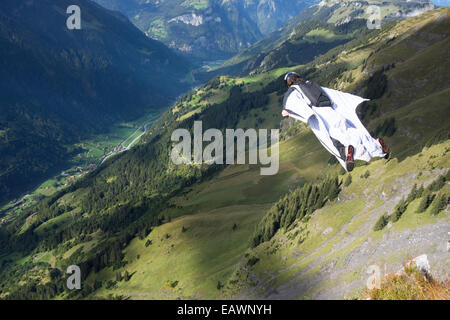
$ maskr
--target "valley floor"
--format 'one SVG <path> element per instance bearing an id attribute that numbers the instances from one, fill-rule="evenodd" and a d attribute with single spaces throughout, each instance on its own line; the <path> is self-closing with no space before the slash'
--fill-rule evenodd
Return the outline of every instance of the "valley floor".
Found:
<path id="1" fill-rule="evenodd" d="M 17 199 L 12 200 L 0 207 L 0 224 L 8 221 L 27 208 L 37 203 L 43 198 L 50 196 L 56 192 L 69 185 L 76 180 L 103 163 L 109 158 L 119 153 L 127 150 L 136 144 L 146 131 L 149 126 L 157 120 L 160 115 L 160 111 L 155 111 L 132 122 L 115 124 L 111 128 L 109 133 L 97 135 L 74 145 L 73 148 L 78 148 L 78 152 L 70 160 L 67 168 L 59 174 L 48 179 L 39 184 L 35 189 Z"/>

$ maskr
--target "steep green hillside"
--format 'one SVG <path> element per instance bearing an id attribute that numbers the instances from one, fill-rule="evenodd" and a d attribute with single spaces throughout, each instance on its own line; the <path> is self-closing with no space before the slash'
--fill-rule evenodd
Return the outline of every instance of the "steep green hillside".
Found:
<path id="1" fill-rule="evenodd" d="M 358 108 L 361 118 L 371 131 L 384 137 L 393 150 L 390 160 L 375 159 L 368 165 L 358 164 L 350 181 L 305 125 L 280 118 L 281 102 L 285 88 L 281 79 L 287 68 L 241 78 L 217 77 L 203 87 L 184 96 L 158 120 L 138 146 L 110 160 L 91 174 L 0 227 L 0 294 L 2 298 L 130 298 L 134 299 L 246 297 L 299 298 L 339 298 L 351 296 L 365 284 L 365 271 L 368 265 L 386 263 L 389 270 L 394 270 L 405 257 L 427 253 L 436 276 L 444 276 L 448 259 L 442 252 L 449 223 L 447 206 L 449 157 L 448 124 L 449 111 L 442 102 L 448 99 L 448 59 L 442 56 L 448 50 L 449 8 L 441 8 L 404 21 L 394 21 L 333 49 L 310 63 L 294 68 L 306 78 L 313 78 L 324 85 L 370 97 L 371 101 Z M 169 162 L 170 136 L 175 127 L 192 129 L 194 120 L 203 120 L 203 128 L 281 128 L 280 155 L 280 172 L 273 176 L 260 176 L 259 165 L 241 166 L 174 165 Z M 84 284 L 82 290 L 70 292 L 63 287 L 66 267 L 72 264 L 81 266 Z M 379 231 L 372 230 L 384 214 L 392 216 L 389 224 Z M 414 183 L 427 189 L 408 197 Z M 428 209 L 416 214 L 424 198 Z M 318 197 L 305 198 L 309 187 Z M 304 202 L 308 204 L 305 211 L 293 206 Z M 254 241 L 261 232 L 266 236 Z M 286 211 L 280 210 L 287 203 Z"/>
<path id="2" fill-rule="evenodd" d="M 433 9 L 434 5 L 430 1 L 414 2 L 409 2 L 393 0 L 387 1 L 374 0 L 366 1 L 349 0 L 345 1 L 326 0 L 311 6 L 300 13 L 294 18 L 286 22 L 282 27 L 255 44 L 239 53 L 215 70 L 198 74 L 198 78 L 207 77 L 218 74 L 243 75 L 251 73 L 258 73 L 280 67 L 293 66 L 306 63 L 313 60 L 317 56 L 323 54 L 333 47 L 346 42 L 358 35 L 370 31 L 367 27 L 367 20 L 369 16 L 368 6 L 374 5 L 380 8 L 381 21 L 382 25 L 396 19 L 403 18 L 421 11 Z"/>
<path id="3" fill-rule="evenodd" d="M 337 299 L 357 297 L 365 286 L 369 276 L 366 272 L 369 266 L 377 265 L 384 274 L 397 272 L 407 260 L 427 253 L 433 275 L 441 281 L 447 278 L 449 258 L 445 254 L 448 228 L 450 224 L 450 216 L 446 208 L 450 190 L 448 186 L 450 159 L 449 155 L 450 145 L 448 141 L 429 148 L 400 162 L 396 158 L 388 162 L 384 160 L 376 161 L 367 166 L 358 167 L 351 174 L 352 179 L 349 185 L 344 184 L 349 175 L 339 176 L 343 181 L 338 199 L 302 219 L 297 219 L 287 227 L 279 229 L 270 241 L 266 241 L 254 248 L 246 251 L 247 258 L 242 260 L 224 288 L 223 293 L 225 297 L 253 297 L 273 299 Z M 410 197 L 415 185 L 422 186 L 429 190 L 433 181 L 438 181 L 440 174 L 446 186 L 434 188 L 435 199 L 424 212 L 418 212 L 418 207 L 425 197 L 427 191 L 417 194 L 408 203 L 405 211 L 398 211 L 399 204 Z M 383 216 L 387 217 L 386 226 L 381 230 L 376 230 L 377 221 Z M 445 205 L 439 210 L 434 210 L 441 195 L 445 198 Z M 259 233 L 260 224 L 255 233 Z"/>
<path id="4" fill-rule="evenodd" d="M 0 203 L 29 189 L 33 184 L 59 169 L 68 157 L 76 151 L 70 146 L 93 133 L 105 132 L 116 121 L 133 120 L 152 110 L 168 105 L 178 95 L 192 85 L 185 80 L 189 70 L 189 64 L 161 43 L 147 38 L 122 15 L 105 9 L 89 1 L 57 1 L 22 2 L 6 0 L 0 3 L 0 77 L 1 81 L 0 104 Z M 68 30 L 66 26 L 66 8 L 73 4 L 79 5 L 82 12 L 82 30 Z"/>
<path id="5" fill-rule="evenodd" d="M 284 0 L 181 0 L 148 1 L 140 0 L 94 0 L 107 8 L 120 11 L 127 15 L 132 22 L 149 37 L 162 41 L 168 46 L 197 59 L 211 61 L 226 59 L 259 40 L 265 35 L 276 30 L 282 24 L 316 1 L 312 0 L 302 0 L 296 1 Z"/>

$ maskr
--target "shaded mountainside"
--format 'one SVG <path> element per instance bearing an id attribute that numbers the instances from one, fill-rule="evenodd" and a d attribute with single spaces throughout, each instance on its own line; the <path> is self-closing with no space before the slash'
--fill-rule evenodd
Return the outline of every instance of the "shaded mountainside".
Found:
<path id="1" fill-rule="evenodd" d="M 307 64 L 293 68 L 284 68 L 241 78 L 221 76 L 183 97 L 158 120 L 138 146 L 109 160 L 98 169 L 0 227 L 0 298 L 130 298 L 134 299 L 267 297 L 276 298 L 340 298 L 351 295 L 366 284 L 364 270 L 369 265 L 387 263 L 389 270 L 395 269 L 406 255 L 428 253 L 436 277 L 443 278 L 449 255 L 442 252 L 449 223 L 448 202 L 449 156 L 448 127 L 449 109 L 441 102 L 449 99 L 448 56 L 449 8 L 441 8 L 404 21 L 394 21 L 335 48 Z M 374 134 L 383 136 L 392 149 L 390 160 L 375 159 L 368 165 L 358 164 L 350 179 L 323 148 L 309 129 L 301 123 L 285 120 L 280 123 L 281 102 L 285 89 L 282 78 L 286 70 L 293 70 L 326 86 L 370 97 L 371 101 L 357 108 L 362 121 Z M 169 162 L 171 132 L 178 127 L 192 130 L 194 120 L 203 120 L 203 128 L 281 128 L 280 169 L 276 176 L 260 176 L 259 165 L 208 166 L 204 165 L 174 165 Z M 62 272 L 73 263 L 82 268 L 83 290 L 70 292 L 64 288 L 65 276 Z M 372 228 L 384 214 L 391 224 L 377 231 Z M 409 197 L 414 183 L 427 189 Z M 418 209 L 424 200 L 426 210 L 417 214 Z"/>
<path id="2" fill-rule="evenodd" d="M 393 0 L 387 1 L 376 0 L 362 1 L 353 0 L 341 1 L 325 0 L 316 5 L 312 5 L 287 22 L 281 27 L 266 37 L 227 61 L 220 68 L 207 72 L 199 73 L 198 78 L 209 77 L 218 74 L 243 75 L 267 71 L 276 68 L 304 64 L 312 60 L 316 57 L 326 52 L 333 47 L 348 41 L 360 33 L 367 32 L 368 6 L 375 5 L 379 7 L 383 24 L 393 20 L 408 17 L 434 8 L 433 4 L 428 1 L 409 2 Z"/>
<path id="3" fill-rule="evenodd" d="M 127 15 L 132 22 L 149 37 L 162 41 L 167 45 L 197 59 L 214 61 L 228 58 L 259 40 L 265 35 L 277 29 L 283 23 L 297 14 L 315 2 L 314 0 L 230 0 L 226 1 L 218 0 L 171 0 L 157 1 L 131 0 L 94 0 L 107 8 L 120 11 Z"/>
<path id="4" fill-rule="evenodd" d="M 0 3 L 0 79 L 1 83 L 0 102 L 0 202 L 29 188 L 30 184 L 61 165 L 71 151 L 66 146 L 90 134 L 104 131 L 113 121 L 134 119 L 153 108 L 160 108 L 167 105 L 178 95 L 189 88 L 190 84 L 184 80 L 189 71 L 189 64 L 161 43 L 147 38 L 122 15 L 105 9 L 89 1 L 34 1 L 22 2 L 6 0 Z M 68 30 L 66 26 L 66 8 L 73 3 L 81 7 L 82 30 Z"/>

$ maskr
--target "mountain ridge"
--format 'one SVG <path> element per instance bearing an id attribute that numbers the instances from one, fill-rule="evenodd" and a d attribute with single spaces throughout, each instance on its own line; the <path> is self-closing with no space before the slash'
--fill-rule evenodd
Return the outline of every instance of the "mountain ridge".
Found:
<path id="1" fill-rule="evenodd" d="M 310 6 L 293 18 L 289 20 L 277 30 L 225 62 L 222 66 L 211 71 L 198 73 L 199 78 L 211 77 L 217 74 L 241 75 L 268 71 L 272 68 L 280 67 L 289 65 L 293 66 L 311 61 L 314 56 L 300 58 L 293 53 L 291 58 L 288 54 L 297 49 L 300 53 L 304 49 L 303 45 L 305 39 L 304 24 L 308 22 L 313 23 L 328 23 L 327 29 L 335 30 L 341 28 L 346 32 L 345 25 L 352 27 L 360 21 L 363 28 L 367 33 L 368 6 L 376 6 L 380 7 L 381 24 L 394 20 L 402 18 L 435 8 L 431 2 L 425 1 L 406 3 L 402 1 L 381 1 L 377 0 L 363 1 L 349 0 L 342 3 L 331 0 L 324 1 Z M 320 47 L 313 53 L 317 56 L 326 52 L 326 48 Z M 329 43 L 329 39 L 319 39 L 312 43 L 320 44 Z M 271 62 L 273 55 L 278 56 L 275 60 L 282 60 L 278 64 Z M 286 52 L 285 46 L 293 48 Z"/>
<path id="2" fill-rule="evenodd" d="M 146 1 L 108 0 L 96 0 L 96 2 L 108 8 L 121 11 L 129 17 L 131 21 L 149 37 L 162 41 L 168 46 L 177 50 L 196 60 L 203 61 L 214 61 L 228 58 L 262 38 L 266 34 L 277 29 L 280 25 L 315 1 L 311 0 L 234 0 L 230 1 L 208 0 L 167 0 L 154 3 Z"/>

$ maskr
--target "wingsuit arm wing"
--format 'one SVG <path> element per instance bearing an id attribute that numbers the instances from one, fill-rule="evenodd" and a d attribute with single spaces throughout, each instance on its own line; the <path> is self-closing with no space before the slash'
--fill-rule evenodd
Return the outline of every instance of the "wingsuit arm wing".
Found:
<path id="1" fill-rule="evenodd" d="M 292 86 L 286 94 L 283 103 L 283 108 L 289 112 L 289 116 L 297 120 L 307 123 L 309 118 L 314 114 L 312 110 L 309 106 L 305 98 L 300 92 L 300 91 L 295 88 L 295 86 Z"/>

